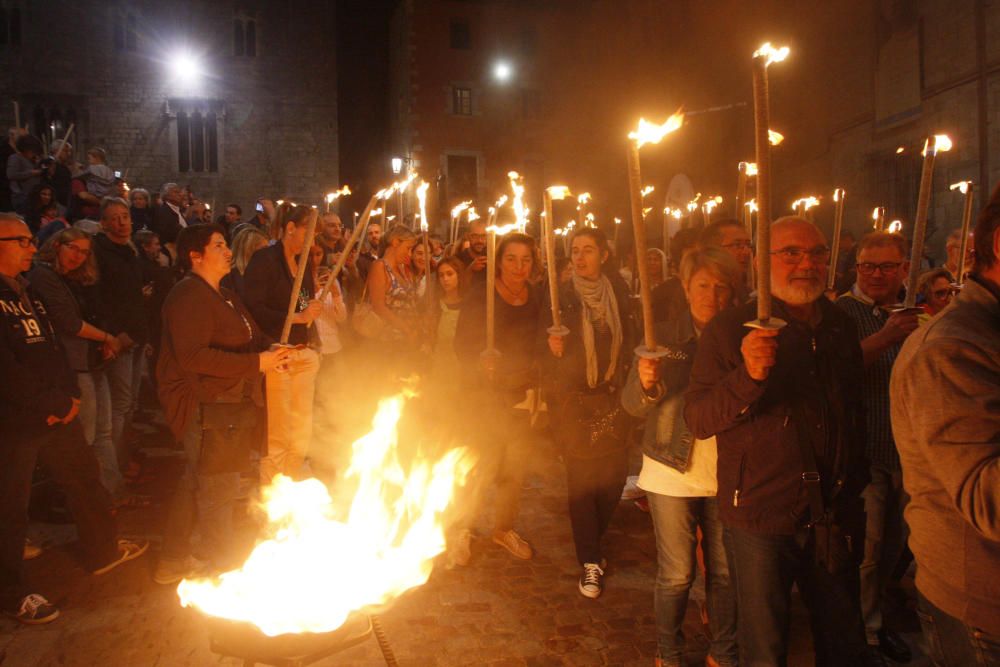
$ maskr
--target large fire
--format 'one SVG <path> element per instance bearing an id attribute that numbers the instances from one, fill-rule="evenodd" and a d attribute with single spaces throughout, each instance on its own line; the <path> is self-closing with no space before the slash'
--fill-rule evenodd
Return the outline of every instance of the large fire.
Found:
<path id="1" fill-rule="evenodd" d="M 353 443 L 352 461 L 342 481 L 357 488 L 346 509 L 333 501 L 325 485 L 313 478 L 298 483 L 280 474 L 264 492 L 268 539 L 259 542 L 242 567 L 213 579 L 183 580 L 177 589 L 182 606 L 192 606 L 209 615 L 253 624 L 269 637 L 289 633 L 327 633 L 341 626 L 352 612 L 369 606 L 385 604 L 410 589 L 425 584 L 432 570 L 434 558 L 446 549 L 444 516 L 458 488 L 464 484 L 474 462 L 467 448 L 453 448 L 435 461 L 418 457 L 404 468 L 398 448 L 397 426 L 405 400 L 400 395 L 380 402 L 371 431 Z"/>

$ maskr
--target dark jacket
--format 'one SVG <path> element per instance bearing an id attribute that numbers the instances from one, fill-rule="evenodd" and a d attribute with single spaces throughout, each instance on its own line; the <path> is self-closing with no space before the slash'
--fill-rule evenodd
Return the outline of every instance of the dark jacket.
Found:
<path id="1" fill-rule="evenodd" d="M 263 334 L 237 296 L 224 288 L 218 293 L 199 276 L 189 275 L 174 286 L 164 302 L 161 347 L 156 369 L 159 396 L 166 420 L 175 436 L 181 438 L 195 415 L 199 404 L 215 401 L 221 395 L 235 392 L 241 394 L 248 387 L 253 395 L 260 396 L 259 352 L 266 349 L 271 341 Z"/>
<path id="2" fill-rule="evenodd" d="M 742 339 L 750 330 L 743 324 L 756 318 L 756 302 L 722 312 L 705 328 L 696 353 L 684 413 L 689 429 L 700 440 L 717 435 L 720 517 L 725 525 L 768 534 L 792 534 L 808 520 L 808 502 L 802 477 L 803 464 L 799 438 L 805 439 L 813 450 L 828 506 L 835 497 L 838 514 L 858 511 L 858 498 L 868 479 L 867 461 L 864 457 L 864 425 L 860 391 L 863 375 L 862 355 L 853 321 L 825 298 L 818 301 L 822 319 L 814 330 L 790 317 L 782 301 L 774 299 L 774 315 L 789 322 L 779 334 L 777 360 L 766 381 L 757 382 L 748 375 L 740 350 Z"/>
<path id="3" fill-rule="evenodd" d="M 623 407 L 633 416 L 646 419 L 641 446 L 642 452 L 654 460 L 682 472 L 689 471 L 694 438 L 684 419 L 684 393 L 688 386 L 697 345 L 697 339 L 689 308 L 670 321 L 658 323 L 656 329 L 657 343 L 668 351 L 660 362 L 660 382 L 649 394 L 642 388 L 638 375 L 638 363 L 633 363 L 621 397 Z"/>
<path id="4" fill-rule="evenodd" d="M 166 203 L 163 202 L 153 210 L 149 223 L 149 228 L 159 236 L 162 243 L 176 243 L 177 237 L 182 227 L 178 214 Z"/>
<path id="5" fill-rule="evenodd" d="M 65 352 L 67 360 L 73 370 L 82 372 L 92 370 L 98 358 L 93 352 L 98 343 L 77 336 L 84 322 L 100 327 L 97 286 L 93 285 L 86 286 L 59 275 L 48 263 L 37 263 L 27 276 L 32 287 L 45 303 L 49 319 L 58 335 L 59 341 Z"/>
<path id="6" fill-rule="evenodd" d="M 93 246 L 99 269 L 100 300 L 103 311 L 102 321 L 106 323 L 108 331 L 115 336 L 125 331 L 136 344 L 145 344 L 149 338 L 145 298 L 142 292 L 143 284 L 143 271 L 141 263 L 134 248 L 129 244 L 119 244 L 112 241 L 103 232 L 95 235 Z"/>
<path id="7" fill-rule="evenodd" d="M 162 307 L 166 298 L 176 281 L 175 270 L 169 266 L 164 266 L 142 254 L 139 259 L 142 269 L 143 285 L 152 287 L 152 294 L 145 299 L 147 319 L 150 333 L 149 339 L 154 348 L 158 348 L 162 330 Z"/>
<path id="8" fill-rule="evenodd" d="M 12 279 L 0 276 L 0 320 L 2 327 L 0 334 L 0 431 L 22 429 L 40 430 L 46 428 L 47 416 L 64 417 L 72 408 L 72 399 L 80 396 L 76 375 L 68 364 L 43 302 L 23 278 L 14 279 L 24 292 L 24 297 L 10 284 Z"/>
<path id="9" fill-rule="evenodd" d="M 279 241 L 258 251 L 251 257 L 244 274 L 243 296 L 247 307 L 262 330 L 273 340 L 279 341 L 287 314 L 294 278 L 285 259 L 283 243 Z M 304 310 L 315 294 L 311 261 L 306 253 L 307 267 L 296 307 L 296 313 Z M 291 328 L 288 342 L 293 345 L 306 344 L 310 341 L 310 326 L 295 323 Z"/>

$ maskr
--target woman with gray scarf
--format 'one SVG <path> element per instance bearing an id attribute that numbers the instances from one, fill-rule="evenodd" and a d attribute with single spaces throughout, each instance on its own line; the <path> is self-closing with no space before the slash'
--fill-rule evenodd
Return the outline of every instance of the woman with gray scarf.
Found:
<path id="1" fill-rule="evenodd" d="M 567 336 L 548 335 L 549 367 L 543 375 L 550 383 L 547 387 L 555 437 L 562 450 L 566 466 L 570 517 L 577 557 L 583 569 L 578 588 L 585 597 L 595 598 L 601 595 L 606 562 L 601 552 L 601 539 L 618 504 L 627 473 L 627 456 L 625 439 L 629 418 L 620 406 L 620 391 L 626 378 L 634 341 L 627 286 L 618 275 L 603 270 L 610 255 L 608 244 L 602 232 L 594 228 L 580 228 L 571 239 L 572 282 L 560 290 L 561 322 L 571 330 Z M 545 308 L 543 318 L 548 319 L 550 310 Z"/>

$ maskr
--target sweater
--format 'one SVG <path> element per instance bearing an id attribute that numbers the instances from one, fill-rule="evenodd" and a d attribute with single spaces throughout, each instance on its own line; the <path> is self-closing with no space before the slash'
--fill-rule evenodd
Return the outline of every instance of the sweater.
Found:
<path id="1" fill-rule="evenodd" d="M 174 286 L 165 300 L 162 313 L 163 325 L 160 351 L 156 370 L 159 397 L 168 424 L 177 439 L 182 437 L 195 415 L 199 404 L 214 401 L 221 395 L 235 393 L 242 395 L 247 381 L 253 395 L 260 396 L 259 352 L 268 348 L 269 342 L 236 294 L 223 288 L 218 292 L 197 275 L 189 275 Z"/>
<path id="2" fill-rule="evenodd" d="M 971 278 L 949 306 L 907 338 L 896 361 L 891 380 L 891 417 L 903 471 L 903 484 L 910 497 L 904 516 L 910 529 L 909 545 L 917 562 L 916 587 L 935 606 L 969 626 L 1000 636 L 1000 561 L 1000 300 L 1000 291 Z"/>

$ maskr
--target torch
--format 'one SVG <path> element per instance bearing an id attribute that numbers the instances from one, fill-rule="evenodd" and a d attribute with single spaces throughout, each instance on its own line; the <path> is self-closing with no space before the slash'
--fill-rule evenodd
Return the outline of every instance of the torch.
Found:
<path id="1" fill-rule="evenodd" d="M 636 349 L 637 355 L 648 358 L 659 358 L 665 354 L 665 349 L 657 347 L 654 329 L 653 312 L 647 262 L 645 260 L 647 250 L 646 233 L 643 212 L 639 150 L 646 143 L 657 144 L 667 134 L 681 128 L 684 118 L 683 113 L 677 112 L 661 125 L 654 125 L 641 118 L 636 131 L 629 133 L 629 149 L 627 153 L 631 208 L 635 244 L 634 249 L 639 278 L 639 283 L 643 320 L 644 343 Z"/>
<path id="2" fill-rule="evenodd" d="M 758 211 L 756 199 L 751 199 L 744 205 L 746 218 L 745 219 L 746 231 L 754 249 L 758 249 L 754 235 L 754 216 Z M 755 265 L 753 261 L 747 267 L 746 283 L 749 290 L 753 290 L 756 284 L 755 269 Z"/>
<path id="3" fill-rule="evenodd" d="M 546 330 L 551 335 L 562 337 L 567 336 L 570 330 L 561 323 L 558 291 L 559 285 L 556 265 L 555 240 L 552 206 L 552 200 L 561 200 L 570 194 L 567 186 L 551 186 L 545 190 L 543 194 L 544 212 L 542 218 L 543 231 L 545 242 L 546 262 L 552 319 L 552 326 Z"/>
<path id="4" fill-rule="evenodd" d="M 836 271 L 840 245 L 840 239 L 843 222 L 844 201 L 846 193 L 844 189 L 840 188 L 836 188 L 833 193 L 833 197 L 835 204 L 835 211 L 831 253 L 827 281 L 827 290 L 833 290 L 836 279 Z"/>
<path id="5" fill-rule="evenodd" d="M 520 233 L 525 233 L 527 222 L 527 212 L 523 200 L 525 188 L 523 184 L 523 178 L 515 171 L 510 171 L 507 175 L 509 179 L 512 190 L 513 196 L 512 206 L 515 214 L 515 222 L 517 229 Z"/>
<path id="6" fill-rule="evenodd" d="M 326 194 L 325 198 L 326 204 L 326 213 L 330 212 L 331 204 L 341 196 L 350 195 L 351 193 L 349 186 L 345 185 L 341 189 Z"/>
<path id="7" fill-rule="evenodd" d="M 318 300 L 322 301 L 342 270 L 344 265 L 354 246 L 364 234 L 367 230 L 370 221 L 375 209 L 375 205 L 385 194 L 386 190 L 380 190 L 371 198 L 360 218 L 356 222 L 353 230 L 345 245 L 340 258 L 330 274 L 325 285 L 317 297 Z"/>
<path id="8" fill-rule="evenodd" d="M 950 190 L 959 190 L 964 196 L 964 206 L 961 230 L 961 237 L 960 254 L 957 272 L 954 285 L 960 289 L 964 284 L 969 231 L 973 211 L 974 183 L 970 180 L 968 181 L 962 181 L 951 185 Z"/>
<path id="9" fill-rule="evenodd" d="M 938 152 L 945 152 L 951 149 L 952 143 L 947 135 L 937 135 L 928 138 L 925 142 L 923 153 L 923 162 L 917 206 L 913 227 L 911 254 L 909 272 L 906 284 L 906 294 L 903 308 L 907 309 L 915 307 L 916 295 L 916 287 L 920 272 L 926 233 L 927 221 L 933 186 L 933 171 L 936 158 Z"/>
<path id="10" fill-rule="evenodd" d="M 885 227 L 886 208 L 879 206 L 874 208 L 872 212 L 873 228 L 876 231 L 884 231 Z"/>
<path id="11" fill-rule="evenodd" d="M 758 218 L 757 241 L 757 320 L 746 324 L 752 328 L 775 329 L 783 327 L 786 323 L 771 316 L 770 234 L 771 216 L 771 165 L 770 144 L 775 139 L 769 127 L 769 95 L 767 70 L 770 64 L 784 60 L 789 52 L 788 46 L 776 49 L 766 42 L 753 54 L 753 93 L 755 109 L 755 141 L 757 169 L 757 197 Z"/>
<path id="12" fill-rule="evenodd" d="M 744 205 L 746 201 L 747 182 L 749 177 L 756 176 L 756 164 L 748 162 L 738 162 L 738 181 L 735 202 L 735 211 L 738 221 L 745 225 L 745 210 Z"/>
<path id="13" fill-rule="evenodd" d="M 711 218 L 713 210 L 720 204 L 722 203 L 722 196 L 715 196 L 717 197 L 709 198 L 702 206 L 702 212 L 705 226 L 711 225 Z"/>
<path id="14" fill-rule="evenodd" d="M 433 286 L 431 272 L 431 259 L 429 241 L 429 226 L 426 216 L 426 194 L 429 187 L 429 183 L 423 182 L 417 188 L 416 193 L 419 205 L 420 227 L 422 234 L 425 259 L 425 297 L 428 303 L 432 303 Z"/>
<path id="15" fill-rule="evenodd" d="M 456 206 L 451 209 L 450 227 L 449 234 L 449 241 L 451 245 L 457 242 L 460 220 L 460 216 L 463 211 L 469 208 L 471 201 L 465 201 Z"/>
<path id="16" fill-rule="evenodd" d="M 280 344 L 287 344 L 292 325 L 292 318 L 295 314 L 301 288 L 307 267 L 315 232 L 318 215 L 317 210 L 313 208 L 308 212 L 307 228 L 303 248 L 299 255 L 296 275 L 294 279 L 287 312 L 280 339 Z"/>

